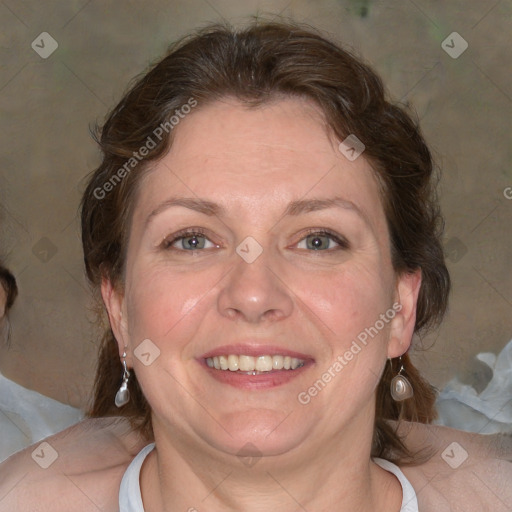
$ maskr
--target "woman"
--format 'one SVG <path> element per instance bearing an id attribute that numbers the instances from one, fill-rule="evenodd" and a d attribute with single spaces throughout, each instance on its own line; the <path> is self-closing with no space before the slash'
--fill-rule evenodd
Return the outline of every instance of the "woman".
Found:
<path id="1" fill-rule="evenodd" d="M 487 445 L 461 434 L 457 445 L 444 444 L 452 434 L 414 424 L 408 435 L 409 421 L 428 423 L 435 417 L 433 389 L 416 372 L 407 355 L 413 334 L 434 327 L 444 314 L 450 285 L 440 240 L 442 224 L 434 194 L 432 157 L 417 127 L 403 110 L 385 100 L 380 79 L 362 62 L 309 29 L 283 24 L 254 24 L 239 32 L 215 25 L 181 42 L 128 92 L 106 121 L 99 140 L 105 158 L 90 180 L 82 202 L 82 230 L 86 273 L 105 303 L 110 325 L 101 350 L 92 416 L 124 415 L 134 429 L 128 433 L 104 420 L 94 420 L 91 428 L 80 426 L 34 450 L 32 458 L 46 459 L 50 449 L 58 454 L 53 468 L 17 483 L 26 468 L 21 455 L 11 461 L 10 481 L 4 485 L 4 505 L 15 497 L 28 508 L 36 489 L 45 488 L 44 506 L 56 488 L 64 510 L 118 510 L 125 511 L 226 510 L 381 510 L 385 511 L 454 510 L 461 506 L 460 490 L 470 471 L 482 480 L 487 490 L 463 504 L 466 510 L 507 507 L 505 488 L 511 465 L 495 457 L 473 466 Z M 503 438 L 492 438 L 494 457 L 505 456 Z M 444 482 L 460 486 L 451 494 Z"/>

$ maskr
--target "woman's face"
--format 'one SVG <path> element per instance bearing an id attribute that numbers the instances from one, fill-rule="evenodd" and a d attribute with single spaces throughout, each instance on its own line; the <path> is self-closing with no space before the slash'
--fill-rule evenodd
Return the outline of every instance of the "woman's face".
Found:
<path id="1" fill-rule="evenodd" d="M 288 98 L 252 110 L 231 99 L 201 107 L 179 122 L 171 151 L 142 179 L 133 215 L 127 254 L 124 291 L 117 292 L 105 281 L 102 291 L 121 352 L 127 345 L 127 364 L 133 367 L 153 412 L 155 430 L 172 432 L 175 439 L 188 440 L 206 449 L 235 454 L 251 445 L 262 455 L 290 452 L 297 447 L 311 451 L 343 432 L 372 432 L 373 426 L 374 394 L 387 357 L 396 357 L 407 350 L 412 336 L 419 274 L 397 278 L 391 264 L 389 235 L 377 184 L 364 154 L 351 162 L 328 137 L 320 111 L 309 101 Z M 256 364 L 264 373 L 234 371 L 238 366 Z M 232 369 L 211 368 L 215 356 L 232 356 L 218 362 Z M 284 369 L 283 365 L 303 364 L 296 369 Z"/>

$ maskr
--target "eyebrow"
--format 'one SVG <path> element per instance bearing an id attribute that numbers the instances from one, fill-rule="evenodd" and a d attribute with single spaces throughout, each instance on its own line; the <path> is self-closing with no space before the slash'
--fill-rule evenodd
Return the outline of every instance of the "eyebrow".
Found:
<path id="1" fill-rule="evenodd" d="M 146 221 L 146 225 L 156 216 L 162 212 L 172 207 L 179 206 L 187 208 L 209 216 L 216 216 L 224 214 L 224 208 L 216 203 L 202 199 L 181 197 L 172 197 L 159 204 L 149 215 Z"/>
<path id="2" fill-rule="evenodd" d="M 338 197 L 323 199 L 305 199 L 293 201 L 288 205 L 284 213 L 284 216 L 288 215 L 295 216 L 304 213 L 336 207 L 354 211 L 363 217 L 365 216 L 359 208 L 351 201 Z"/>
<path id="3" fill-rule="evenodd" d="M 288 204 L 282 216 L 297 216 L 301 214 L 330 208 L 337 207 L 354 212 L 359 216 L 371 227 L 371 223 L 366 215 L 354 202 L 338 197 L 323 199 L 302 199 L 293 201 Z M 220 216 L 225 215 L 225 209 L 219 204 L 206 200 L 197 198 L 177 197 L 173 197 L 166 200 L 160 204 L 151 212 L 146 220 L 146 225 L 156 216 L 162 212 L 172 207 L 179 206 L 193 210 L 208 216 Z"/>

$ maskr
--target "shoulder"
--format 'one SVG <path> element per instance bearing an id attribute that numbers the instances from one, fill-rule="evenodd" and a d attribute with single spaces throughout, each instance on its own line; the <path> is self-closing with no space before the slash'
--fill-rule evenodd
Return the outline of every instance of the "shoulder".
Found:
<path id="1" fill-rule="evenodd" d="M 119 487 L 123 474 L 133 458 L 147 442 L 131 430 L 128 420 L 117 418 L 102 418 L 100 419 L 87 419 L 12 456 L 0 465 L 0 512 L 17 510 L 60 511 L 88 511 L 92 510 L 117 511 Z"/>
<path id="2" fill-rule="evenodd" d="M 407 446 L 414 450 L 425 449 L 429 456 L 427 460 L 415 466 L 401 466 L 402 470 L 415 489 L 418 499 L 420 510 L 440 512 L 449 511 L 480 512 L 485 510 L 500 511 L 512 511 L 512 436 L 506 434 L 484 435 L 461 431 L 445 427 L 410 423 L 400 425 L 399 431 L 404 437 Z"/>

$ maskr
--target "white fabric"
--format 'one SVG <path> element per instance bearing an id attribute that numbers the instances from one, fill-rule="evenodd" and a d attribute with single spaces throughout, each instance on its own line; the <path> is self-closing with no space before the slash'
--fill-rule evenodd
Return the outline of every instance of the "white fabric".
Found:
<path id="1" fill-rule="evenodd" d="M 401 484 L 403 497 L 400 512 L 419 512 L 417 498 L 414 489 L 399 467 L 389 461 L 379 458 L 374 458 L 373 461 L 384 469 L 392 473 L 397 477 Z"/>
<path id="2" fill-rule="evenodd" d="M 11 455 L 18 451 L 60 431 L 82 420 L 84 416 L 82 411 L 45 396 L 37 392 L 26 388 L 8 379 L 0 373 L 0 463 Z"/>
<path id="3" fill-rule="evenodd" d="M 128 467 L 123 476 L 120 487 L 119 500 L 119 506 L 120 512 L 144 512 L 139 480 L 141 467 L 146 457 L 153 449 L 156 444 L 152 443 L 142 449 L 133 460 Z"/>
<path id="4" fill-rule="evenodd" d="M 140 471 L 143 463 L 146 457 L 153 449 L 156 444 L 152 443 L 142 449 L 137 455 L 131 463 L 124 474 L 120 485 L 119 506 L 120 512 L 144 512 L 140 486 Z M 418 512 L 418 505 L 415 491 L 412 486 L 398 466 L 386 460 L 378 458 L 373 458 L 374 462 L 384 469 L 394 474 L 398 479 L 402 487 L 403 497 L 400 512 Z"/>
<path id="5" fill-rule="evenodd" d="M 492 375 L 484 389 L 478 392 L 475 386 L 463 383 L 456 377 L 451 380 L 440 393 L 437 399 L 436 405 L 439 415 L 438 424 L 461 430 L 487 434 L 502 433 L 512 433 L 512 384 L 512 339 L 498 355 L 490 353 L 479 353 L 475 358 Z"/>

